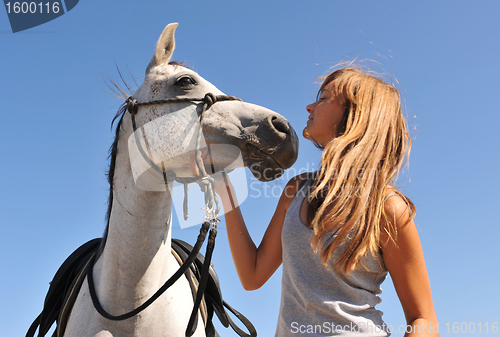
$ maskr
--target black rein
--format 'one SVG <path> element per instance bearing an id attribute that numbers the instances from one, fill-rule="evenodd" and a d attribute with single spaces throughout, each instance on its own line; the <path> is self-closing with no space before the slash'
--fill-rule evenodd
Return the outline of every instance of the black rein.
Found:
<path id="1" fill-rule="evenodd" d="M 172 285 L 182 276 L 195 260 L 210 228 L 211 227 L 208 245 L 199 285 L 194 305 L 186 331 L 186 336 L 192 336 L 196 329 L 197 316 L 199 308 L 207 282 L 211 258 L 214 247 L 216 232 L 216 221 L 219 220 L 215 218 L 211 222 L 205 221 L 203 223 L 195 245 L 188 257 L 176 272 L 166 281 L 162 287 L 157 290 L 155 294 L 140 306 L 129 312 L 118 316 L 112 315 L 105 311 L 98 300 L 93 279 L 93 267 L 96 261 L 95 254 L 92 258 L 90 267 L 87 275 L 90 294 L 94 307 L 104 318 L 115 321 L 125 320 L 136 315 L 145 309 L 157 299 Z M 205 112 L 211 108 L 211 106 L 217 102 L 234 100 L 241 101 L 238 97 L 223 95 L 214 95 L 208 92 L 202 99 L 196 98 L 175 98 L 143 102 L 139 102 L 130 96 L 126 101 L 126 108 L 131 115 L 134 133 L 137 129 L 135 117 L 140 107 L 159 104 L 190 102 L 203 102 L 203 107 L 199 117 L 200 126 Z M 205 196 L 209 195 L 209 201 L 207 206 L 211 209 L 214 199 L 217 206 L 217 215 L 219 208 L 218 201 L 213 192 L 213 178 L 208 176 L 198 154 L 199 146 L 199 141 L 201 137 L 201 128 L 196 143 L 196 163 L 200 172 L 207 183 L 205 189 Z M 144 158 L 155 170 L 163 175 L 166 186 L 167 184 L 167 174 L 164 168 L 160 168 L 150 160 L 140 145 L 140 142 L 136 139 L 137 146 L 141 154 Z"/>

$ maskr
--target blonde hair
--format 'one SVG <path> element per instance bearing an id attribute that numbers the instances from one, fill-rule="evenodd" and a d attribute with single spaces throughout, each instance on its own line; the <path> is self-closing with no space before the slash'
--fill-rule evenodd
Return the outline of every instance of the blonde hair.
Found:
<path id="1" fill-rule="evenodd" d="M 344 115 L 337 128 L 337 134 L 324 148 L 320 168 L 317 173 L 308 200 L 308 219 L 314 230 L 311 243 L 315 251 L 320 251 L 320 256 L 325 266 L 335 250 L 342 244 L 344 248 L 335 262 L 333 267 L 346 273 L 353 270 L 367 253 L 376 254 L 380 248 L 381 224 L 391 239 L 395 240 L 396 233 L 395 221 L 389 221 L 384 210 L 385 195 L 388 187 L 393 186 L 397 175 L 409 156 L 411 143 L 405 119 L 402 113 L 400 95 L 396 88 L 356 67 L 350 66 L 335 71 L 325 76 L 319 92 L 324 91 L 327 84 L 332 83 L 332 99 L 337 99 L 345 108 Z M 413 216 L 416 212 L 413 203 L 394 187 L 395 192 L 406 202 Z"/>

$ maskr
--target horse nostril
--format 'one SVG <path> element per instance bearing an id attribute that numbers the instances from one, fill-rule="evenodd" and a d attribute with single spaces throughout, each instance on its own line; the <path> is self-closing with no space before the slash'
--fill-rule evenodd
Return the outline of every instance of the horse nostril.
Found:
<path id="1" fill-rule="evenodd" d="M 283 133 L 287 135 L 290 134 L 290 127 L 287 121 L 282 119 L 277 116 L 273 116 L 270 118 L 270 122 L 271 124 L 278 132 Z"/>

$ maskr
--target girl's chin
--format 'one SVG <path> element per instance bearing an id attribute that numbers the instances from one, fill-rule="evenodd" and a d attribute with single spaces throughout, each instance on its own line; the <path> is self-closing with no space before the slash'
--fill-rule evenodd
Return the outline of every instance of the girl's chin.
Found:
<path id="1" fill-rule="evenodd" d="M 307 130 L 307 128 L 306 126 L 303 130 L 303 136 L 304 138 L 309 140 L 311 139 L 310 135 Z"/>

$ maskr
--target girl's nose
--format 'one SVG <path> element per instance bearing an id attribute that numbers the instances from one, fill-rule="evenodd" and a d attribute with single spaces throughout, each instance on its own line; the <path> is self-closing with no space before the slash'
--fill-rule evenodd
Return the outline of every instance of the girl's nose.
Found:
<path id="1" fill-rule="evenodd" d="M 312 103 L 308 105 L 307 105 L 306 109 L 308 113 L 312 113 L 314 109 L 314 104 L 316 103 Z"/>

